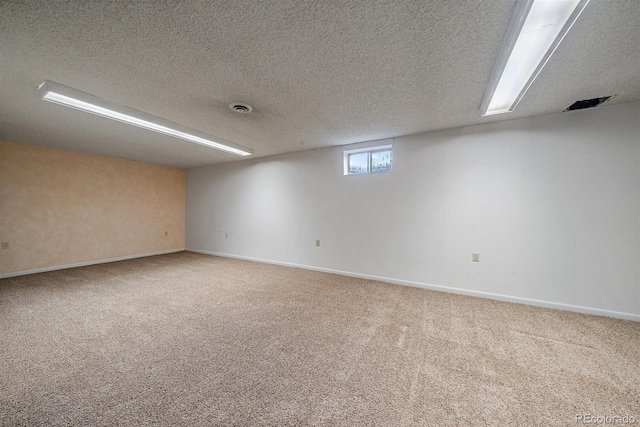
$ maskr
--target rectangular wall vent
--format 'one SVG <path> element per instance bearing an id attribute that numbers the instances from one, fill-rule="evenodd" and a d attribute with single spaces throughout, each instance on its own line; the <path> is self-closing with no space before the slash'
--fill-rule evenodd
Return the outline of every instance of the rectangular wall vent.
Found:
<path id="1" fill-rule="evenodd" d="M 607 97 L 596 98 L 578 101 L 575 102 L 564 111 L 569 111 L 594 107 L 599 105 L 610 98 L 612 96 L 605 96 Z"/>

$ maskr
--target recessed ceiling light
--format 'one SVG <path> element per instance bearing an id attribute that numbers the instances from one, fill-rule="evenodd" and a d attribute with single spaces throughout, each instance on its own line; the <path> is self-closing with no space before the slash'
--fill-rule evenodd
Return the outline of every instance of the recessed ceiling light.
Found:
<path id="1" fill-rule="evenodd" d="M 513 14 L 487 89 L 481 106 L 482 116 L 505 113 L 513 111 L 526 92 L 584 9 L 589 0 L 519 0 Z"/>
<path id="2" fill-rule="evenodd" d="M 229 104 L 229 108 L 235 112 L 243 114 L 249 113 L 252 111 L 252 107 L 250 105 L 242 103 L 236 102 L 234 102 Z"/>
<path id="3" fill-rule="evenodd" d="M 39 88 L 39 96 L 43 100 L 59 104 L 143 128 L 205 146 L 242 156 L 252 155 L 251 149 L 201 132 L 136 110 L 128 107 L 114 104 L 89 94 L 49 81 L 44 81 Z"/>

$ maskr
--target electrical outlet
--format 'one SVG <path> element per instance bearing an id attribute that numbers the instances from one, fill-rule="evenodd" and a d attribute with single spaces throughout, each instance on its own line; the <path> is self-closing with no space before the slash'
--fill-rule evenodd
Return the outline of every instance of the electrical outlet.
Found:
<path id="1" fill-rule="evenodd" d="M 319 247 L 320 245 L 320 240 L 316 240 L 316 246 Z"/>
<path id="2" fill-rule="evenodd" d="M 9 249 L 9 243 L 8 241 L 6 242 L 2 242 L 2 249 Z"/>
<path id="3" fill-rule="evenodd" d="M 473 252 L 472 255 L 472 262 L 479 262 L 479 253 L 477 252 Z"/>

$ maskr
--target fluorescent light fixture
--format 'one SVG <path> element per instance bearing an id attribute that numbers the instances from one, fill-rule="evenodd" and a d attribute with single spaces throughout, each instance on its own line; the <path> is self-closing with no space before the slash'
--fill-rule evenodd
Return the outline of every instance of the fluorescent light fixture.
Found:
<path id="1" fill-rule="evenodd" d="M 487 89 L 481 106 L 482 116 L 512 112 L 584 9 L 589 0 L 518 0 Z"/>
<path id="2" fill-rule="evenodd" d="M 95 96 L 49 81 L 44 81 L 39 88 L 39 96 L 43 100 L 59 104 L 125 123 L 213 148 L 231 153 L 236 155 L 245 156 L 251 155 L 253 151 L 248 148 L 183 126 L 133 109 L 125 106 L 115 105 Z"/>

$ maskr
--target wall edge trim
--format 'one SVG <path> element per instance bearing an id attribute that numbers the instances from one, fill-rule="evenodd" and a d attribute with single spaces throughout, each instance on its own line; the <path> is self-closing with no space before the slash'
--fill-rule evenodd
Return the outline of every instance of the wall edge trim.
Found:
<path id="1" fill-rule="evenodd" d="M 185 251 L 184 247 L 183 248 L 173 249 L 161 251 L 145 253 L 112 258 L 107 259 L 95 260 L 77 263 L 56 266 L 46 267 L 35 269 L 12 272 L 0 274 L 0 279 L 8 278 L 26 275 L 46 272 L 65 269 L 81 267 L 92 265 L 128 260 L 132 259 L 166 254 Z"/>
<path id="2" fill-rule="evenodd" d="M 244 256 L 196 249 L 186 248 L 185 251 L 228 258 L 232 258 L 244 260 L 291 267 L 340 275 L 378 281 L 388 283 L 445 292 L 515 303 L 587 314 L 640 322 L 640 314 L 613 311 L 589 307 L 533 299 L 486 292 L 469 290 L 439 285 L 435 285 L 424 283 L 371 275 L 306 265 Z"/>

